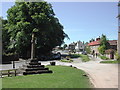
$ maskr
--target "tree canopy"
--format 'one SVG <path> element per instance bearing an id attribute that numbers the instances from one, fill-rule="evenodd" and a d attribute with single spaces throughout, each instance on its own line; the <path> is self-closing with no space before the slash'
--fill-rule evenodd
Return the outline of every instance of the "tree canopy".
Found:
<path id="1" fill-rule="evenodd" d="M 31 45 L 31 36 L 33 32 L 36 32 L 35 36 L 36 38 L 37 43 L 36 44 L 36 53 L 37 55 L 49 53 L 55 46 L 59 46 L 64 42 L 64 38 L 69 36 L 66 35 L 63 30 L 63 26 L 59 23 L 59 21 L 57 17 L 55 17 L 55 14 L 52 8 L 51 4 L 48 3 L 44 1 L 41 2 L 16 2 L 14 6 L 13 6 L 7 11 L 8 15 L 7 16 L 8 22 L 6 26 L 7 29 L 10 36 L 10 43 L 9 48 L 15 48 L 15 52 L 19 53 L 22 56 L 30 55 Z"/>
<path id="2" fill-rule="evenodd" d="M 105 54 L 105 50 L 109 49 L 108 48 L 108 41 L 106 37 L 107 36 L 102 34 L 100 41 L 100 47 L 98 48 L 99 52 L 103 55 Z"/>

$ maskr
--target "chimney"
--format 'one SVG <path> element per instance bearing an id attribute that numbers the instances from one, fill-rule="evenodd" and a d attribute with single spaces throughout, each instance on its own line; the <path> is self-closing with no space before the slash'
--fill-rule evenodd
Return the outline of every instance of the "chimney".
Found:
<path id="1" fill-rule="evenodd" d="M 97 40 L 95 41 L 100 41 L 100 37 L 95 39 Z"/>

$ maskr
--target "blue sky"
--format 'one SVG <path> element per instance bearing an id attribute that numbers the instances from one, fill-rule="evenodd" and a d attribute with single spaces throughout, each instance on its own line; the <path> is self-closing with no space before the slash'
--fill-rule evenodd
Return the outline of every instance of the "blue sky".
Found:
<path id="1" fill-rule="evenodd" d="M 79 40 L 87 42 L 88 41 L 92 38 L 95 38 L 101 36 L 101 34 L 105 34 L 110 40 L 117 39 L 118 26 L 118 22 L 117 18 L 118 12 L 117 2 L 52 2 L 53 9 L 55 13 L 57 18 L 59 19 L 60 23 L 64 26 L 64 30 L 66 34 L 70 37 L 70 40 L 65 39 L 65 43 L 69 44 L 70 43 L 75 42 Z M 7 9 L 11 7 L 15 3 L 10 3 L 6 2 L 8 3 L 2 3 L 2 15 L 5 19 L 6 17 L 6 13 Z"/>

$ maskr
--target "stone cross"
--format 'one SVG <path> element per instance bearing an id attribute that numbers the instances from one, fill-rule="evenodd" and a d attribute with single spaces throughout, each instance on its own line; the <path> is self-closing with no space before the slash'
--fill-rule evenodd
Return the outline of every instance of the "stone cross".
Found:
<path id="1" fill-rule="evenodd" d="M 32 61 L 35 57 L 35 33 L 32 33 L 32 36 L 31 45 L 32 43 L 31 48 L 31 59 Z"/>

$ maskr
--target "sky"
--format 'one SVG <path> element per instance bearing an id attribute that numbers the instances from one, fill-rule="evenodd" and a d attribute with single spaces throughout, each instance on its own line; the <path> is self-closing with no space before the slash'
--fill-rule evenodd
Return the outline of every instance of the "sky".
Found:
<path id="1" fill-rule="evenodd" d="M 69 36 L 70 40 L 65 39 L 65 43 L 69 44 L 73 42 L 80 41 L 78 40 L 87 42 L 91 39 L 94 38 L 94 39 L 102 35 L 103 34 L 105 34 L 109 40 L 117 40 L 118 36 L 117 34 L 118 30 L 118 19 L 116 18 L 118 14 L 118 11 L 117 2 L 51 2 L 52 6 L 57 18 L 58 18 L 60 22 L 63 26 L 64 28 L 64 32 Z M 7 3 L 2 3 L 2 14 L 3 18 L 6 18 L 7 14 L 6 12 L 8 9 L 9 8 L 15 4 L 11 2 L 5 2 Z"/>

